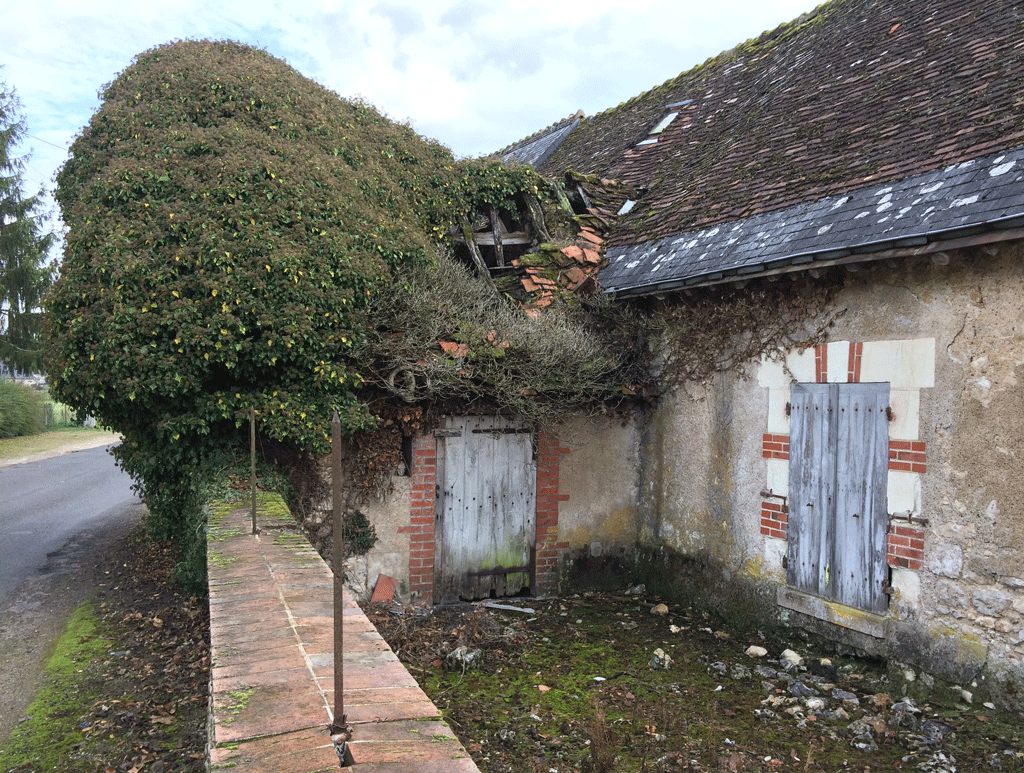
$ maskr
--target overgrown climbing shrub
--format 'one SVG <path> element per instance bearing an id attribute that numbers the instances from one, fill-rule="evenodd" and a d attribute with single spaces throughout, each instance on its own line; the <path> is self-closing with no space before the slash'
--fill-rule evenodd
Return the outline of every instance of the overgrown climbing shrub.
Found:
<path id="1" fill-rule="evenodd" d="M 476 211 L 516 204 L 524 192 L 536 194 L 539 178 L 531 170 L 482 161 L 456 163 L 447 149 L 384 117 L 369 105 L 340 98 L 261 50 L 230 42 L 182 41 L 141 53 L 103 92 L 102 105 L 72 145 L 70 158 L 58 175 L 57 199 L 68 229 L 61 275 L 49 300 L 49 383 L 56 398 L 124 435 L 116 455 L 145 498 L 156 533 L 181 539 L 185 553 L 198 554 L 204 537 L 201 504 L 218 471 L 218 456 L 246 441 L 249 410 L 255 410 L 263 439 L 297 448 L 297 458 L 309 459 L 326 450 L 331 412 L 337 408 L 347 436 L 376 426 L 373 400 L 394 395 L 379 377 L 385 354 L 367 339 L 380 340 L 379 303 L 391 292 L 408 299 L 408 289 L 432 266 L 435 246 Z M 493 298 L 482 321 L 449 313 L 442 337 L 473 342 L 478 389 L 497 386 L 510 408 L 526 407 L 529 394 L 574 396 L 554 368 L 519 386 L 497 375 L 503 365 L 524 358 L 526 323 L 503 329 L 486 365 L 482 345 L 495 314 L 512 314 Z M 570 317 L 544 322 L 563 340 L 578 339 L 578 370 L 589 378 L 582 395 L 612 370 Z M 465 383 L 463 375 L 447 382 L 457 396 Z M 400 340 L 405 331 L 393 328 L 383 339 Z M 432 352 L 438 342 L 419 337 L 417 341 Z"/>
<path id="2" fill-rule="evenodd" d="M 455 185 L 452 154 L 360 102 L 343 100 L 264 52 L 234 43 L 187 41 L 144 52 L 103 91 L 104 102 L 72 146 L 71 157 L 58 176 L 57 196 L 68 231 L 61 276 L 47 307 L 51 315 L 49 375 L 55 396 L 125 435 L 118 458 L 135 477 L 154 517 L 189 539 L 184 512 L 193 512 L 209 475 L 207 458 L 245 435 L 239 428 L 255 407 L 263 434 L 315 451 L 325 449 L 331 411 L 338 409 L 347 432 L 372 425 L 373 419 L 356 393 L 363 379 L 351 353 L 363 337 L 365 301 L 377 289 L 388 284 L 396 268 L 427 263 L 432 229 L 448 227 Z"/>
<path id="3" fill-rule="evenodd" d="M 402 274 L 402 287 L 375 295 L 369 304 L 370 316 L 379 323 L 367 332 L 363 345 L 366 378 L 407 402 L 455 397 L 467 403 L 482 398 L 522 420 L 543 426 L 572 410 L 579 410 L 622 395 L 621 386 L 630 379 L 631 351 L 611 344 L 605 320 L 594 319 L 601 309 L 611 315 L 612 309 L 598 302 L 561 301 L 543 314 L 529 314 L 510 298 L 494 293 L 494 289 L 464 266 L 441 252 L 432 268 L 415 268 Z M 618 322 L 626 316 L 625 310 L 617 310 Z"/>

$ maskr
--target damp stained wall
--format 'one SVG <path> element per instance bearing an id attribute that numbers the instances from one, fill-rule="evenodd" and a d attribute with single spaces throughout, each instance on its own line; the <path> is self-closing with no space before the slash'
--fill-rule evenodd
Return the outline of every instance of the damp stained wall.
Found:
<path id="1" fill-rule="evenodd" d="M 711 555 L 727 574 L 759 586 L 785 586 L 786 540 L 763 533 L 764 494 L 787 494 L 788 461 L 768 449 L 769 441 L 788 436 L 787 384 L 792 381 L 887 381 L 891 385 L 890 460 L 887 481 L 888 511 L 893 514 L 887 548 L 893 591 L 888 611 L 873 630 L 893 652 L 898 650 L 907 660 L 955 674 L 988 673 L 990 681 L 1024 683 L 1024 321 L 1024 248 L 1014 244 L 950 251 L 945 266 L 926 258 L 874 264 L 849 275 L 832 308 L 842 312 L 821 351 L 786 352 L 785 363 L 752 363 L 749 379 L 725 372 L 706 384 L 691 384 L 664 396 L 641 431 L 638 534 L 645 543 L 690 555 Z"/>
<path id="2" fill-rule="evenodd" d="M 560 459 L 559 492 L 568 497 L 559 507 L 559 540 L 568 543 L 567 550 L 571 552 L 583 551 L 598 557 L 609 551 L 632 547 L 636 542 L 639 529 L 637 506 L 639 478 L 639 421 L 636 415 L 617 416 L 578 416 L 564 422 L 556 428 L 559 444 L 570 451 Z"/>

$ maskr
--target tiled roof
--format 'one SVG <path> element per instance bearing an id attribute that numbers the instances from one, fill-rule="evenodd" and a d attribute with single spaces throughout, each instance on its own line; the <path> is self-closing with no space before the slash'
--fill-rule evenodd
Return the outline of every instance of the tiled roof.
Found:
<path id="1" fill-rule="evenodd" d="M 683 234 L 722 234 L 737 221 L 778 213 L 775 225 L 804 221 L 796 211 L 824 198 L 832 202 L 856 190 L 867 196 L 885 186 L 1024 145 L 1024 3 L 1005 0 L 832 0 L 812 13 L 723 54 L 618 107 L 584 121 L 540 167 L 552 177 L 570 169 L 620 180 L 646 192 L 609 236 L 609 252 L 642 245 L 649 251 Z M 911 234 L 928 226 L 907 216 L 884 229 L 890 238 L 897 232 Z M 862 221 L 833 231 L 860 238 Z M 658 135 L 650 132 L 672 112 L 676 116 Z M 618 260 L 601 277 L 607 287 Z M 970 195 L 985 196 L 986 184 Z M 860 214 L 846 206 L 836 211 Z M 644 282 L 636 273 L 629 282 Z"/>
<path id="2" fill-rule="evenodd" d="M 611 247 L 607 252 L 609 264 L 599 277 L 606 291 L 627 294 L 657 292 L 716 281 L 728 276 L 745 276 L 793 266 L 858 257 L 890 249 L 921 248 L 939 238 L 945 241 L 990 231 L 1024 228 L 1024 146 L 1010 151 L 897 181 L 834 196 L 639 245 Z"/>
<path id="3" fill-rule="evenodd" d="M 514 162 L 539 167 L 550 157 L 579 124 L 584 116 L 580 110 L 574 115 L 532 135 L 498 152 L 505 163 Z"/>

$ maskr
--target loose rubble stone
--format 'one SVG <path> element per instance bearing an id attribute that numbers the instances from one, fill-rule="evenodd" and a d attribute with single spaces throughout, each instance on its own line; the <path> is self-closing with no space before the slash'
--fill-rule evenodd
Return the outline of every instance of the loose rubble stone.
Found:
<path id="1" fill-rule="evenodd" d="M 878 751 L 878 747 L 872 736 L 868 735 L 855 736 L 851 743 L 852 746 L 864 752 L 869 752 Z"/>
<path id="2" fill-rule="evenodd" d="M 836 709 L 823 713 L 823 718 L 837 722 L 842 721 L 848 721 L 850 718 L 850 714 L 841 707 L 837 707 Z"/>
<path id="3" fill-rule="evenodd" d="M 649 667 L 654 670 L 667 670 L 672 665 L 672 659 L 660 647 L 654 651 Z"/>
<path id="4" fill-rule="evenodd" d="M 809 698 L 804 701 L 804 704 L 808 711 L 819 712 L 825 709 L 826 703 L 824 699 L 820 698 Z"/>
<path id="5" fill-rule="evenodd" d="M 883 709 L 891 704 L 892 700 L 891 696 L 886 693 L 877 693 L 869 698 L 876 708 Z M 913 710 L 918 711 L 916 705 L 909 699 L 905 697 L 904 701 L 909 706 L 913 708 Z"/>
<path id="6" fill-rule="evenodd" d="M 659 603 L 651 609 L 652 614 L 663 616 L 667 615 L 668 611 L 668 607 L 663 603 Z"/>
<path id="7" fill-rule="evenodd" d="M 471 649 L 463 645 L 456 648 L 449 653 L 447 657 L 449 663 L 456 667 L 467 669 L 475 667 L 479 664 L 482 654 L 480 649 Z"/>
<path id="8" fill-rule="evenodd" d="M 809 687 L 801 681 L 797 681 L 789 688 L 789 692 L 793 695 L 800 697 L 816 697 L 820 694 L 815 690 Z"/>
<path id="9" fill-rule="evenodd" d="M 737 663 L 732 666 L 729 672 L 732 679 L 739 681 L 744 681 L 750 679 L 752 675 L 750 669 L 743 665 Z"/>
<path id="10" fill-rule="evenodd" d="M 831 694 L 833 699 L 845 704 L 849 704 L 854 706 L 859 705 L 859 699 L 856 694 L 848 691 L 836 688 L 832 690 Z"/>
<path id="11" fill-rule="evenodd" d="M 790 649 L 785 649 L 780 657 L 780 664 L 787 670 L 791 670 L 803 665 L 804 661 L 801 655 Z"/>
<path id="12" fill-rule="evenodd" d="M 750 645 L 745 652 L 748 656 L 756 658 L 760 658 L 765 657 L 768 653 L 767 649 L 756 645 Z"/>

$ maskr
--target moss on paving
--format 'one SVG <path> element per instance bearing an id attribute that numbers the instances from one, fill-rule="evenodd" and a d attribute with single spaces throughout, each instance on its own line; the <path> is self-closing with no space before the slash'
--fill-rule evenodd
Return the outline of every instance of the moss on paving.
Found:
<path id="1" fill-rule="evenodd" d="M 93 765 L 80 761 L 85 767 L 76 767 L 75 752 L 79 744 L 89 745 L 88 736 L 83 743 L 83 729 L 77 719 L 88 711 L 96 696 L 90 677 L 84 674 L 86 665 L 106 654 L 111 645 L 91 603 L 84 603 L 75 610 L 46 664 L 42 686 L 27 710 L 27 719 L 16 727 L 0 755 L 0 770 L 62 771 L 93 770 Z"/>

